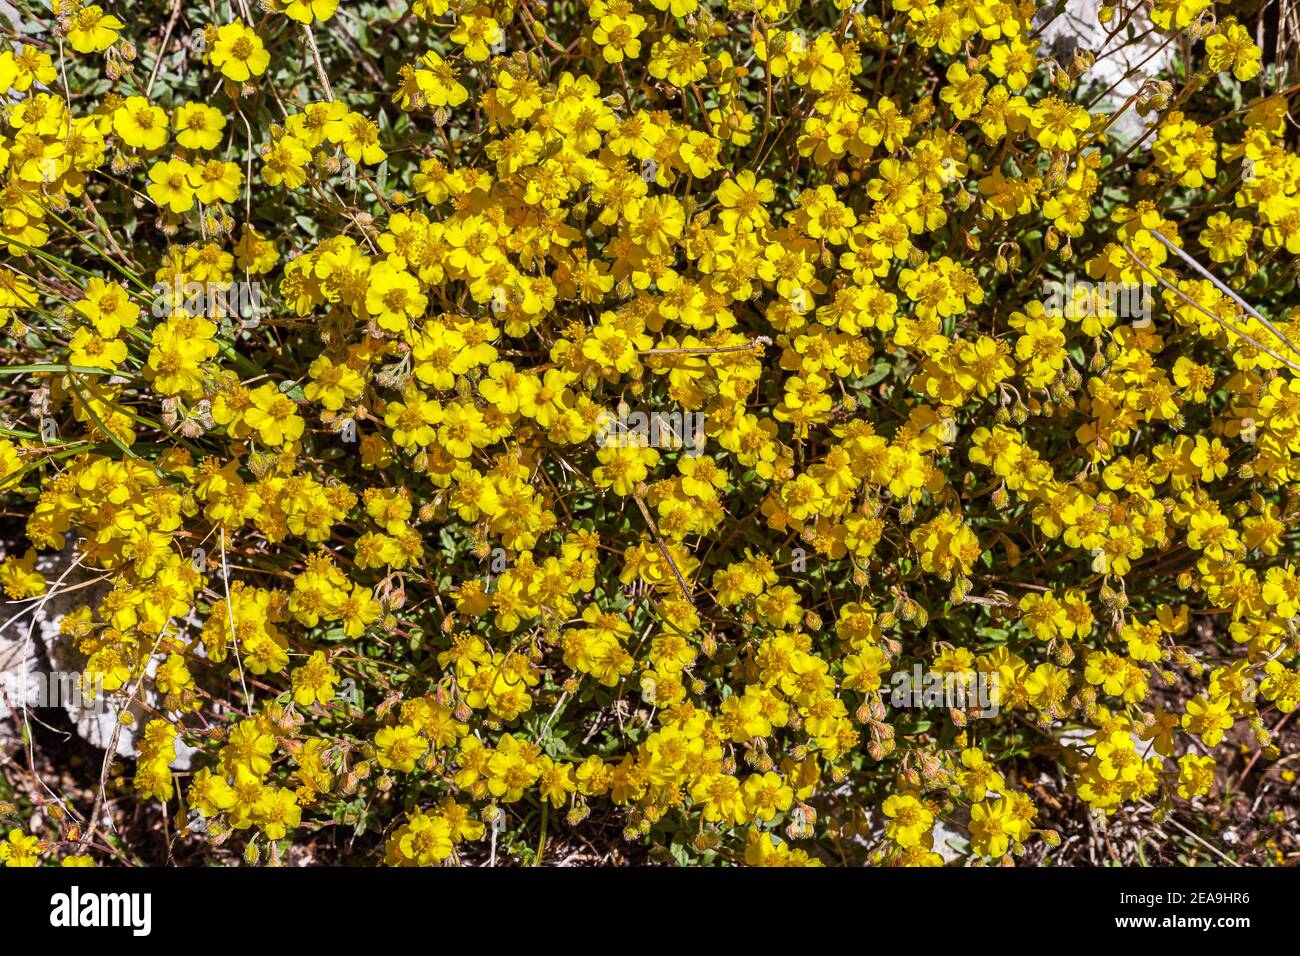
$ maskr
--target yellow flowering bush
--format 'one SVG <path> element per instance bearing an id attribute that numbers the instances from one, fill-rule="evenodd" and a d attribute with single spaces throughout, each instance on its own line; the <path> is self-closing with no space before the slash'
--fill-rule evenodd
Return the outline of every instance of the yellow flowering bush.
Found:
<path id="1" fill-rule="evenodd" d="M 25 13 L 40 28 L 0 41 L 0 246 L 0 456 L 7 636 L 33 641 L 26 618 L 54 596 L 73 601 L 60 633 L 115 733 L 86 759 L 15 707 L 22 743 L 0 766 L 0 857 L 7 865 L 301 860 L 417 866 L 620 861 L 755 865 L 1279 861 L 1298 853 L 1285 724 L 1300 702 L 1300 568 L 1293 529 L 1300 514 L 1300 165 L 1284 64 L 1266 61 L 1249 28 L 1212 0 L 1134 0 L 1100 8 L 1098 42 L 1064 55 L 1042 41 L 1061 7 L 1027 0 L 475 0 L 54 3 Z M 1143 38 L 1167 56 L 1114 82 L 1098 79 L 1105 54 Z"/>

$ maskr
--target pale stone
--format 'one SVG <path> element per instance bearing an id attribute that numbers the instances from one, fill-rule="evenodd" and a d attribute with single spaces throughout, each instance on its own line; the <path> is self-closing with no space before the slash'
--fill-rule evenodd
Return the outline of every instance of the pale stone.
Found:
<path id="1" fill-rule="evenodd" d="M 1144 7 L 1129 20 L 1135 39 L 1129 39 L 1129 26 L 1123 29 L 1103 47 L 1106 36 L 1125 14 L 1118 3 L 1110 25 L 1099 24 L 1098 12 L 1102 4 L 1093 0 L 1065 0 L 1062 12 L 1042 31 L 1040 56 L 1053 56 L 1062 67 L 1069 67 L 1076 49 L 1084 49 L 1098 55 L 1095 65 L 1079 80 L 1084 102 L 1113 85 L 1115 89 L 1093 107 L 1093 112 L 1115 112 L 1149 79 L 1164 76 L 1171 65 L 1175 46 L 1171 44 L 1152 56 L 1168 37 L 1158 31 L 1142 37 L 1152 25 Z M 1131 105 L 1107 132 L 1122 142 L 1131 142 L 1143 134 L 1156 118 L 1155 112 L 1143 119 Z M 1040 9 L 1036 22 L 1044 22 L 1056 12 L 1056 5 Z M 1153 140 L 1149 136 L 1140 148 L 1147 149 Z"/>
<path id="2" fill-rule="evenodd" d="M 79 567 L 64 575 L 75 554 L 71 543 L 63 552 L 43 554 L 37 557 L 36 568 L 44 575 L 51 592 L 36 601 L 8 606 L 2 621 L 9 621 L 16 613 L 25 612 L 0 632 L 0 686 L 24 686 L 29 675 L 45 675 L 52 671 L 74 674 L 83 671 L 85 659 L 59 631 L 63 618 L 84 604 L 94 607 L 109 589 L 103 584 L 67 589 L 87 579 Z M 120 701 L 110 697 L 111 708 L 73 700 L 61 702 L 80 737 L 97 748 L 107 749 L 113 741 Z M 141 697 L 129 708 L 134 721 L 123 725 L 116 741 L 115 754 L 125 757 L 137 757 L 136 738 L 153 711 L 161 710 L 161 700 L 147 683 Z M 8 711 L 15 702 L 0 702 L 0 748 L 15 742 L 17 733 Z M 195 749 L 178 740 L 173 769 L 188 770 Z M 149 662 L 146 673 L 153 674 L 162 658 L 156 657 Z"/>

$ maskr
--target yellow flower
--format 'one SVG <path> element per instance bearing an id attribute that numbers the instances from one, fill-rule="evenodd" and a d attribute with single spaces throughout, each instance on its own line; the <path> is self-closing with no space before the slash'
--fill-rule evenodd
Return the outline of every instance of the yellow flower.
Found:
<path id="1" fill-rule="evenodd" d="M 308 24 L 318 21 L 327 21 L 335 14 L 340 0 L 277 0 L 277 8 L 281 8 L 285 15 L 292 19 L 301 23 Z"/>
<path id="2" fill-rule="evenodd" d="M 39 856 L 45 847 L 37 837 L 25 835 L 21 829 L 13 828 L 9 833 L 5 841 L 0 843 L 0 859 L 6 867 L 34 867 L 38 865 Z"/>
<path id="3" fill-rule="evenodd" d="M 10 554 L 0 564 L 0 587 L 11 600 L 22 600 L 43 594 L 46 590 L 46 577 L 40 572 L 35 570 L 36 552 L 30 549 L 20 558 Z M 1 457 L 4 449 L 0 449 Z"/>
<path id="4" fill-rule="evenodd" d="M 407 272 L 397 269 L 385 263 L 381 263 L 370 272 L 365 301 L 367 310 L 381 328 L 393 331 L 401 331 L 407 328 L 410 320 L 423 314 L 427 305 L 427 297 L 421 292 L 418 281 Z"/>
<path id="5" fill-rule="evenodd" d="M 173 115 L 172 125 L 176 132 L 176 142 L 184 148 L 198 150 L 208 150 L 216 148 L 222 137 L 222 131 L 226 125 L 226 119 L 220 110 L 202 103 L 186 103 L 177 107 Z"/>
<path id="6" fill-rule="evenodd" d="M 252 404 L 245 412 L 243 417 L 248 426 L 257 432 L 262 441 L 269 445 L 274 446 L 296 441 L 302 436 L 305 426 L 302 418 L 297 416 L 297 404 L 273 383 L 266 383 L 251 392 Z"/>
<path id="7" fill-rule="evenodd" d="M 1252 224 L 1248 220 L 1229 217 L 1226 213 L 1219 212 L 1212 215 L 1206 220 L 1206 227 L 1197 239 L 1209 252 L 1211 258 L 1214 262 L 1221 263 L 1239 259 L 1245 256 L 1254 231 Z"/>
<path id="8" fill-rule="evenodd" d="M 177 214 L 183 213 L 193 208 L 196 194 L 191 179 L 194 173 L 193 167 L 183 160 L 173 159 L 155 163 L 149 170 L 149 183 L 146 188 L 149 195 L 159 206 Z"/>
<path id="9" fill-rule="evenodd" d="M 605 61 L 612 64 L 640 57 L 641 42 L 638 38 L 647 25 L 645 18 L 633 13 L 622 16 L 611 14 L 602 17 L 593 30 L 592 39 L 602 47 L 602 55 Z"/>
<path id="10" fill-rule="evenodd" d="M 1063 100 L 1055 95 L 1049 95 L 1041 101 L 1030 112 L 1030 129 L 1038 143 L 1045 148 L 1069 152 L 1075 150 L 1078 145 L 1078 133 L 1089 130 L 1091 123 L 1091 118 L 1086 109 Z"/>
<path id="11" fill-rule="evenodd" d="M 303 666 L 295 669 L 291 673 L 294 701 L 300 706 L 306 707 L 316 703 L 323 705 L 334 701 L 335 685 L 338 681 L 338 673 L 328 662 L 323 651 L 315 651 Z"/>
<path id="12" fill-rule="evenodd" d="M 1189 753 L 1179 758 L 1178 794 L 1185 799 L 1207 794 L 1214 785 L 1216 762 L 1213 756 L 1201 756 Z"/>
<path id="13" fill-rule="evenodd" d="M 491 52 L 491 47 L 504 37 L 504 32 L 496 20 L 491 17 L 467 14 L 459 17 L 455 28 L 449 36 L 452 41 L 464 47 L 466 56 L 470 61 L 481 62 L 487 60 Z"/>
<path id="14" fill-rule="evenodd" d="M 1260 73 L 1262 52 L 1256 45 L 1247 30 L 1230 19 L 1219 26 L 1219 31 L 1206 38 L 1205 44 L 1211 70 L 1219 72 L 1230 70 L 1237 79 L 1244 82 L 1254 79 Z"/>
<path id="15" fill-rule="evenodd" d="M 301 823 L 301 811 L 297 797 L 293 791 L 275 787 L 265 787 L 252 810 L 252 818 L 269 840 L 278 840 L 284 838 L 290 830 L 295 829 Z"/>
<path id="16" fill-rule="evenodd" d="M 161 149 L 168 141 L 168 127 L 166 114 L 161 108 L 151 105 L 143 96 L 133 96 L 126 99 L 112 114 L 112 129 L 127 146 L 148 151 Z"/>
<path id="17" fill-rule="evenodd" d="M 69 42 L 73 49 L 80 53 L 102 52 L 118 40 L 118 31 L 124 28 L 123 22 L 113 15 L 108 14 L 98 5 L 93 4 L 80 8 L 73 16 L 67 34 Z"/>
<path id="18" fill-rule="evenodd" d="M 383 767 L 409 773 L 414 769 L 415 763 L 428 749 L 428 742 L 413 728 L 403 723 L 392 727 L 381 728 L 376 735 L 377 760 Z"/>
<path id="19" fill-rule="evenodd" d="M 903 848 L 917 846 L 928 835 L 933 823 L 934 817 L 932 812 L 914 796 L 909 794 L 893 794 L 885 799 L 880 808 L 888 820 L 886 827 L 886 834 Z"/>
<path id="20" fill-rule="evenodd" d="M 264 164 L 262 174 L 268 185 L 275 186 L 282 185 L 289 189 L 295 189 L 307 182 L 306 165 L 311 161 L 311 153 L 302 142 L 290 135 L 284 135 L 267 147 L 263 153 Z"/>
<path id="21" fill-rule="evenodd" d="M 240 20 L 220 26 L 217 30 L 215 41 L 212 45 L 209 55 L 211 61 L 227 79 L 237 82 L 245 82 L 264 73 L 270 61 L 270 57 L 257 33 Z"/>

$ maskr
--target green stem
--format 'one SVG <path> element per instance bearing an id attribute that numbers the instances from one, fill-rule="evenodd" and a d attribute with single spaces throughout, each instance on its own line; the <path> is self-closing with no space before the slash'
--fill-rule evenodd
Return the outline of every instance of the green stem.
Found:
<path id="1" fill-rule="evenodd" d="M 534 862 L 534 866 L 540 866 L 545 847 L 549 808 L 549 801 L 545 796 L 542 800 L 541 815 L 541 827 L 539 840 Z"/>

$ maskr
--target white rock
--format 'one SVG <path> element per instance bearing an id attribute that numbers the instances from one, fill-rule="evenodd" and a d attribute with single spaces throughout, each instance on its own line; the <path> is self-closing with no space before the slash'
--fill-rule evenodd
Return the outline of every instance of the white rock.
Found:
<path id="1" fill-rule="evenodd" d="M 1129 39 L 1128 25 L 1104 45 L 1106 36 L 1125 14 L 1118 8 L 1110 24 L 1102 26 L 1096 17 L 1102 4 L 1094 0 L 1066 0 L 1063 11 L 1042 31 L 1040 56 L 1053 56 L 1064 68 L 1069 65 L 1076 49 L 1082 48 L 1098 54 L 1095 64 L 1080 80 L 1080 88 L 1086 95 L 1091 84 L 1099 84 L 1101 89 L 1116 88 L 1093 107 L 1093 111 L 1114 112 L 1149 79 L 1165 73 L 1172 63 L 1174 47 L 1173 43 L 1152 57 L 1167 37 L 1158 32 L 1142 37 L 1152 25 L 1144 7 L 1129 20 L 1137 39 Z M 1156 117 L 1152 113 L 1144 120 L 1131 106 L 1107 133 L 1124 142 L 1131 142 L 1145 132 Z M 1038 18 L 1047 19 L 1055 10 L 1050 5 L 1039 12 Z M 1148 148 L 1152 140 L 1149 136 L 1141 148 Z"/>
<path id="2" fill-rule="evenodd" d="M 2 621 L 6 621 L 20 611 L 26 612 L 0 633 L 0 688 L 25 688 L 34 676 L 48 681 L 52 670 L 67 688 L 84 668 L 84 656 L 59 632 L 62 619 L 82 605 L 95 606 L 109 589 L 104 583 L 67 590 L 88 578 L 79 567 L 66 574 L 76 551 L 71 543 L 63 552 L 39 555 L 35 567 L 44 575 L 51 592 L 38 601 L 8 606 Z M 82 700 L 74 693 L 69 700 L 60 695 L 60 702 L 82 739 L 103 750 L 112 744 L 119 717 L 120 699 Z M 123 725 L 117 736 L 115 753 L 124 757 L 137 757 L 136 737 L 153 711 L 162 709 L 159 697 L 146 683 L 142 702 L 138 700 L 129 707 L 134 721 Z M 4 705 L 0 720 L 0 747 L 10 743 L 17 737 L 12 720 L 7 720 L 10 706 L 21 706 L 21 699 Z M 177 740 L 177 758 L 172 764 L 173 769 L 189 769 L 194 749 Z M 161 660 L 154 657 L 146 671 L 152 676 Z"/>

